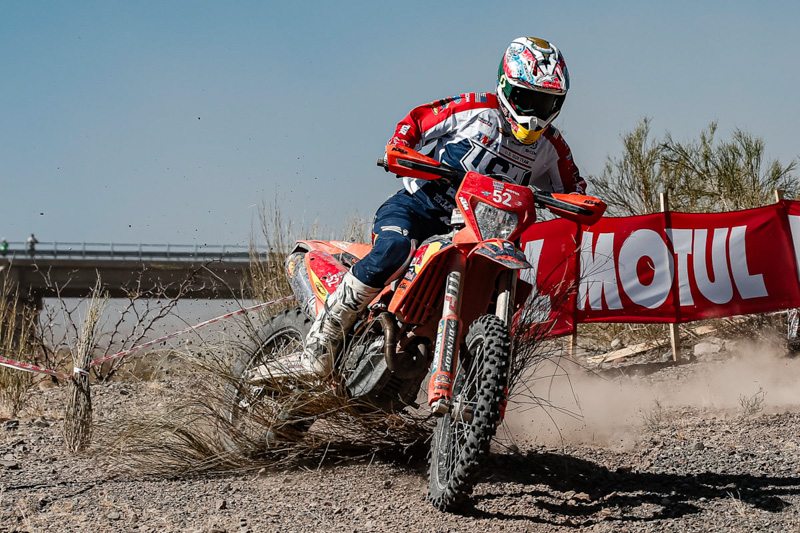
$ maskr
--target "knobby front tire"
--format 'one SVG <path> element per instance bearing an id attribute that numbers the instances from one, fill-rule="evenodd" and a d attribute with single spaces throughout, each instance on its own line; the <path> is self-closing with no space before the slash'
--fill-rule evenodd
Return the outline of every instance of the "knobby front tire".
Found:
<path id="1" fill-rule="evenodd" d="M 491 440 L 495 434 L 508 379 L 510 344 L 508 328 L 501 319 L 493 315 L 484 315 L 473 323 L 466 338 L 466 353 L 460 354 L 453 390 L 453 410 L 438 420 L 432 440 L 429 475 L 429 499 L 436 508 L 442 511 L 453 511 L 462 507 L 473 490 L 481 462 L 488 454 Z M 458 410 L 472 412 L 471 421 L 461 417 L 458 421 Z"/>

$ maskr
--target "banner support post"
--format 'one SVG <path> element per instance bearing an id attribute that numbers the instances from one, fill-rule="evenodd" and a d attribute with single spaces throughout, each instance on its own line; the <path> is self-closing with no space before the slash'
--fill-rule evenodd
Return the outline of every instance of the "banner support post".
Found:
<path id="1" fill-rule="evenodd" d="M 575 361 L 578 349 L 578 324 L 577 315 L 578 307 L 577 304 L 573 306 L 572 317 L 572 329 L 567 344 L 566 356 L 571 360 Z M 581 268 L 581 251 L 582 233 L 583 229 L 581 225 L 577 223 L 577 230 L 575 235 L 576 257 L 574 282 L 576 286 L 580 283 Z"/>
<path id="2" fill-rule="evenodd" d="M 784 195 L 785 191 L 781 189 L 775 189 L 774 194 L 775 192 L 775 202 L 778 203 L 784 200 Z"/>
<path id="3" fill-rule="evenodd" d="M 578 339 L 577 328 L 577 324 L 573 324 L 573 330 L 568 339 L 566 356 L 571 360 L 575 359 L 577 353 Z"/>
<path id="4" fill-rule="evenodd" d="M 681 348 L 680 343 L 680 336 L 679 325 L 676 323 L 669 323 L 669 337 L 671 348 L 673 361 L 679 361 Z M 660 205 L 662 213 L 668 213 L 669 208 L 668 203 L 668 192 L 660 192 Z"/>

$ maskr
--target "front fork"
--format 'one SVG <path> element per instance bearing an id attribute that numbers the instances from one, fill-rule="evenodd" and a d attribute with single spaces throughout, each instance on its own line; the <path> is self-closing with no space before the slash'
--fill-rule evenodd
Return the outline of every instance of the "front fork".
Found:
<path id="1" fill-rule="evenodd" d="M 428 403 L 434 416 L 443 416 L 450 410 L 452 399 L 452 388 L 457 362 L 461 324 L 460 311 L 462 280 L 466 262 L 462 255 L 457 254 L 454 258 L 447 278 L 442 315 L 438 326 L 431 377 L 428 386 Z"/>
<path id="2" fill-rule="evenodd" d="M 496 315 L 503 320 L 510 332 L 511 326 L 510 326 L 513 315 L 514 305 L 518 275 L 516 270 L 507 270 L 501 274 L 498 290 L 498 296 L 496 304 Z M 504 397 L 500 405 L 500 416 L 498 420 L 498 424 L 503 421 L 508 401 L 508 386 L 506 385 L 504 392 Z M 509 359 L 511 356 L 511 352 L 509 352 Z"/>
<path id="3" fill-rule="evenodd" d="M 450 411 L 452 403 L 452 387 L 458 361 L 458 353 L 461 323 L 460 312 L 461 282 L 465 268 L 465 262 L 463 256 L 458 256 L 447 279 L 442 316 L 438 326 L 431 377 L 428 387 L 428 403 L 434 416 L 442 416 Z M 509 270 L 501 274 L 495 314 L 509 326 L 511 320 L 517 279 L 516 271 Z M 504 418 L 507 402 L 508 386 L 505 390 L 506 397 L 501 404 L 500 421 Z"/>

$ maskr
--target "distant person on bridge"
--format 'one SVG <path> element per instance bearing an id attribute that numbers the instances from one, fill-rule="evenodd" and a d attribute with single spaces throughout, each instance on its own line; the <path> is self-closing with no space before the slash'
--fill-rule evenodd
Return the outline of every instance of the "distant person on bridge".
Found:
<path id="1" fill-rule="evenodd" d="M 0 255 L 1 253 L 4 258 L 6 256 L 8 249 L 8 243 L 7 241 L 4 237 L 0 243 Z"/>
<path id="2" fill-rule="evenodd" d="M 39 242 L 36 238 L 33 232 L 27 240 L 27 248 L 28 254 L 32 257 L 34 256 L 35 252 L 35 245 Z"/>

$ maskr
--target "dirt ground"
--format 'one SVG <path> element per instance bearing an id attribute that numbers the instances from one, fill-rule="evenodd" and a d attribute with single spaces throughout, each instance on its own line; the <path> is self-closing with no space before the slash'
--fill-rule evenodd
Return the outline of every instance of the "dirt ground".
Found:
<path id="1" fill-rule="evenodd" d="M 200 478 L 137 476 L 115 470 L 115 450 L 76 456 L 64 452 L 61 430 L 65 388 L 33 390 L 26 411 L 16 419 L 4 421 L 0 433 L 0 531 L 185 532 L 410 532 L 692 531 L 798 531 L 800 517 L 800 361 L 758 346 L 738 345 L 677 365 L 644 360 L 588 371 L 575 367 L 533 381 L 538 395 L 550 398 L 551 408 L 518 405 L 509 412 L 473 498 L 474 508 L 460 514 L 439 513 L 428 504 L 425 458 L 370 458 L 347 462 L 324 461 L 319 464 L 282 471 L 261 471 Z M 156 381 L 110 383 L 92 388 L 97 419 L 122 411 L 157 411 L 173 404 L 186 383 L 169 376 Z"/>

